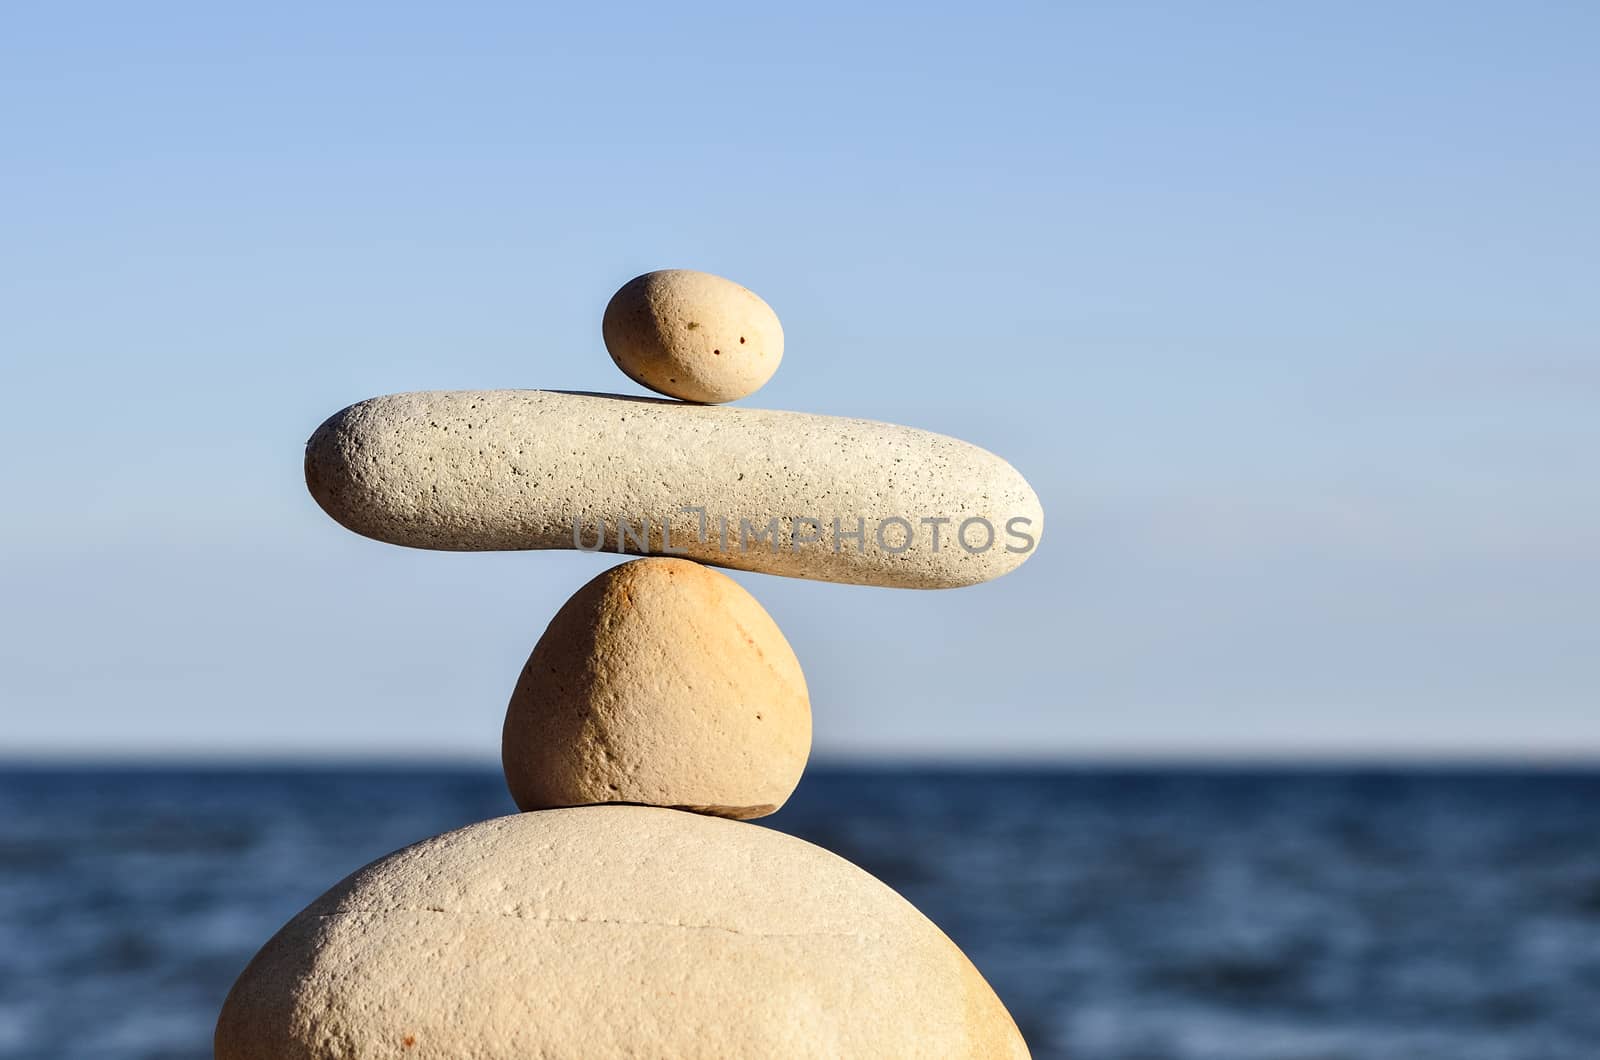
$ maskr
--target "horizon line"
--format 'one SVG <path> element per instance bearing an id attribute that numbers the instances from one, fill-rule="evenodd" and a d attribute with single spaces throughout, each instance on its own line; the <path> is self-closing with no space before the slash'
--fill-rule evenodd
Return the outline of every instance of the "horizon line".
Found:
<path id="1" fill-rule="evenodd" d="M 1168 749 L 1141 751 L 1108 750 L 1053 754 L 1007 753 L 854 752 L 813 754 L 805 768 L 844 771 L 871 769 L 893 771 L 981 771 L 1004 772 L 1055 771 L 1259 770 L 1264 771 L 1600 771 L 1600 750 L 1578 751 L 1534 748 L 1479 751 L 1447 748 L 1308 750 L 1278 749 L 1190 750 Z M 145 750 L 135 751 L 42 749 L 0 752 L 0 771 L 124 769 L 132 771 L 305 771 L 426 769 L 499 772 L 501 765 L 498 754 L 430 753 L 390 750 L 368 752 L 293 750 L 258 752 L 231 750 Z"/>

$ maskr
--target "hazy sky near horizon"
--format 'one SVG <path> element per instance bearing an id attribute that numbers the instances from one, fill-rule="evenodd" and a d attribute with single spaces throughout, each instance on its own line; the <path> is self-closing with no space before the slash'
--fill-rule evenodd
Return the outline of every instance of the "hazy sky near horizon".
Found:
<path id="1" fill-rule="evenodd" d="M 496 755 L 504 704 L 529 649 L 566 596 L 615 559 L 566 553 L 437 554 L 386 546 L 348 534 L 318 511 L 301 482 L 302 442 L 328 413 L 372 394 L 424 388 L 545 387 L 641 393 L 613 367 L 599 339 L 600 313 L 617 285 L 652 267 L 697 267 L 745 282 L 778 309 L 788 338 L 782 370 L 749 404 L 890 420 L 960 436 L 1006 456 L 1041 493 L 1048 524 L 1039 552 L 1015 575 L 964 591 L 906 592 L 737 575 L 785 629 L 809 676 L 819 755 L 1600 754 L 1600 209 L 1600 6 L 1580 3 L 857 5 L 284 4 L 25 5 L 0 18 L 0 422 L 6 501 L 0 536 L 0 753 Z"/>

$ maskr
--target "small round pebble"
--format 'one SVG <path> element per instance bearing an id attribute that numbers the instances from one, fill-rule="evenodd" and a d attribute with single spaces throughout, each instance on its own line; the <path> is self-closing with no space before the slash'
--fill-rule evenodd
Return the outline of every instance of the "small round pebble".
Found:
<path id="1" fill-rule="evenodd" d="M 775 311 L 755 293 L 725 278 L 692 270 L 659 270 L 632 279 L 614 294 L 603 315 L 603 340 L 614 362 L 633 380 L 663 395 L 701 403 L 722 403 L 748 396 L 766 383 L 776 371 L 783 355 L 783 332 Z"/>

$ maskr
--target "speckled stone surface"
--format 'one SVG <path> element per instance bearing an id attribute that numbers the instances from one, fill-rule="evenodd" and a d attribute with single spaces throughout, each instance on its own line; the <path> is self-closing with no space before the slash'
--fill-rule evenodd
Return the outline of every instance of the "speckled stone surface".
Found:
<path id="1" fill-rule="evenodd" d="M 322 425 L 308 442 L 305 467 L 309 490 L 330 516 L 357 533 L 399 545 L 448 550 L 565 549 L 595 546 L 603 526 L 606 551 L 675 555 L 736 569 L 837 582 L 913 588 L 961 587 L 998 577 L 1023 563 L 1044 531 L 1039 499 L 1023 477 L 1001 458 L 966 442 L 905 426 L 795 412 L 682 404 L 663 400 L 549 391 L 422 391 L 376 398 L 345 408 Z"/>
<path id="2" fill-rule="evenodd" d="M 631 378 L 655 392 L 692 401 L 714 403 L 732 401 L 752 394 L 771 378 L 783 357 L 784 337 L 778 317 L 768 304 L 749 289 L 719 276 L 690 270 L 659 270 L 634 278 L 617 291 L 606 307 L 602 323 L 602 338 L 614 362 Z"/>
<path id="3" fill-rule="evenodd" d="M 815 846 L 760 826 L 652 807 L 596 806 L 496 818 L 424 841 L 359 870 L 302 911 L 265 945 L 234 984 L 214 1035 L 217 1060 L 352 1060 L 383 1057 L 520 1060 L 530 1057 L 1025 1057 L 1027 1049 L 1002 1003 L 955 945 L 899 895 L 857 867 Z"/>
<path id="4" fill-rule="evenodd" d="M 690 560 L 649 557 L 615 566 L 580 588 L 555 615 L 524 666 L 507 710 L 502 737 L 502 759 L 509 789 L 521 810 L 620 802 L 672 807 L 743 819 L 765 816 L 783 805 L 798 783 L 810 750 L 813 721 L 801 666 L 775 622 L 755 599 L 727 575 Z"/>

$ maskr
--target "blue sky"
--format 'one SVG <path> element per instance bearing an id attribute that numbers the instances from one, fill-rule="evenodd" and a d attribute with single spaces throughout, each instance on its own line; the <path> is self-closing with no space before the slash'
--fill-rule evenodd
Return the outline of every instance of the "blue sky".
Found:
<path id="1" fill-rule="evenodd" d="M 835 755 L 1600 754 L 1600 337 L 1598 7 L 1580 3 L 849 6 L 285 4 L 34 5 L 5 13 L 0 34 L 0 436 L 8 503 L 0 529 L 0 751 L 52 753 L 496 755 L 503 706 L 526 654 L 562 600 L 608 561 L 577 554 L 428 554 L 357 539 L 319 513 L 299 478 L 302 442 L 327 414 L 368 395 L 420 388 L 553 387 L 640 392 L 612 366 L 598 338 L 601 310 L 617 285 L 651 267 L 697 267 L 745 282 L 778 309 L 788 337 L 783 369 L 749 404 L 891 420 L 960 436 L 1007 456 L 1039 489 L 1050 526 L 1038 555 L 999 583 L 929 594 L 740 576 L 790 635 L 812 687 L 819 753 Z"/>

